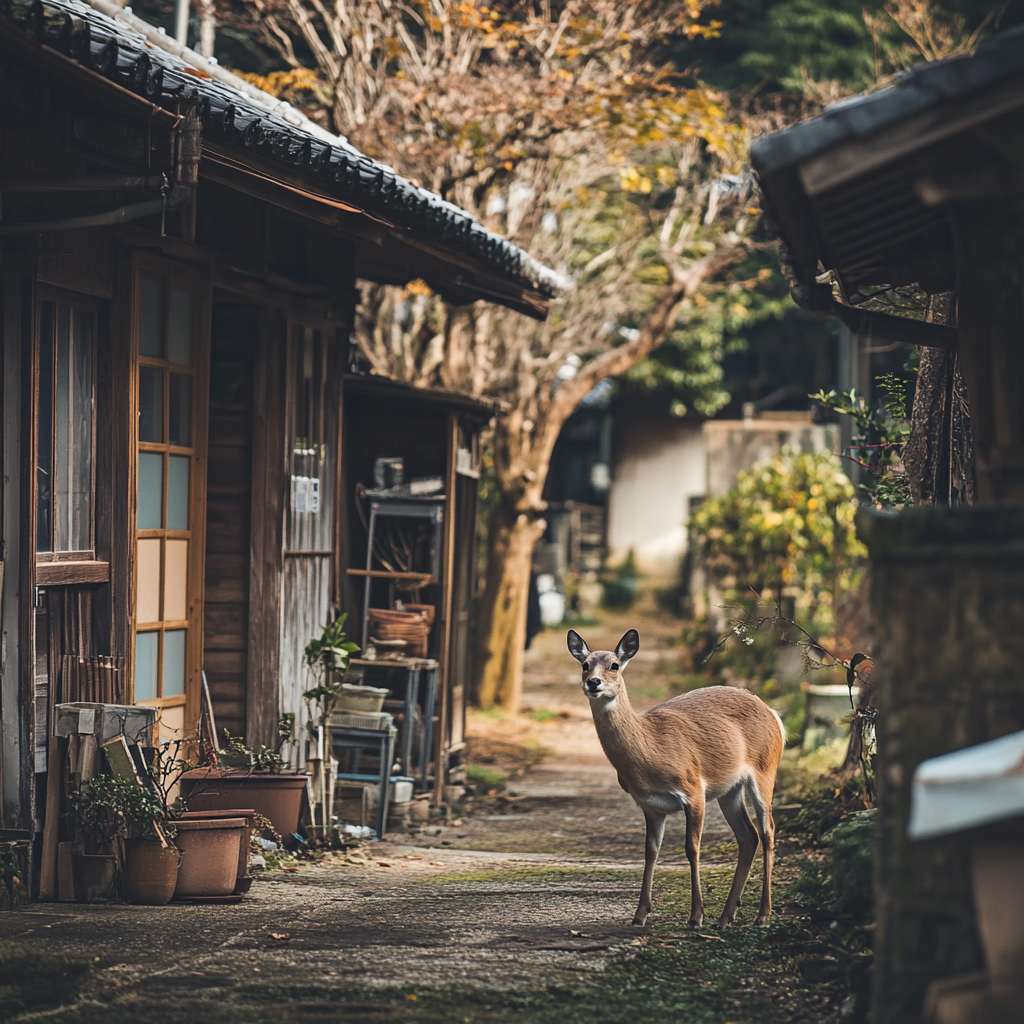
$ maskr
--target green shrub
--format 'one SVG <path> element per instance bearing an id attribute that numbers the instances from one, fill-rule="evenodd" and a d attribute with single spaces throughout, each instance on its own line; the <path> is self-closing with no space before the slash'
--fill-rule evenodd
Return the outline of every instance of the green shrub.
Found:
<path id="1" fill-rule="evenodd" d="M 633 549 L 630 549 L 624 560 L 617 567 L 609 567 L 603 572 L 601 580 L 604 587 L 603 603 L 609 609 L 629 609 L 636 602 L 639 573 Z"/>
<path id="2" fill-rule="evenodd" d="M 788 891 L 802 907 L 813 911 L 826 912 L 863 924 L 874 918 L 873 881 L 875 810 L 869 809 L 851 814 L 828 832 L 824 838 L 826 855 L 820 860 L 805 859 L 801 866 L 801 875 Z"/>

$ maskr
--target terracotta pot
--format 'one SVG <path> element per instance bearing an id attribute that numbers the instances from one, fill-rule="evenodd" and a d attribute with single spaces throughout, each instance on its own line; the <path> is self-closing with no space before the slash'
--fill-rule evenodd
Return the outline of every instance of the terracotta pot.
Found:
<path id="1" fill-rule="evenodd" d="M 271 821 L 276 831 L 286 839 L 298 829 L 302 795 L 306 787 L 307 774 L 288 774 L 258 773 L 219 768 L 200 768 L 187 773 L 181 777 L 181 796 L 189 811 L 228 810 L 236 808 L 251 808 Z"/>
<path id="2" fill-rule="evenodd" d="M 197 896 L 226 896 L 234 892 L 238 875 L 240 845 L 247 830 L 246 818 L 214 818 L 198 820 L 180 820 L 176 822 L 177 833 L 175 843 L 181 852 L 181 859 L 174 896 L 178 898 Z"/>
<path id="3" fill-rule="evenodd" d="M 166 905 L 172 897 L 176 886 L 181 853 L 175 845 L 162 846 L 156 837 L 129 839 L 125 844 L 124 889 L 125 899 L 134 904 L 157 906 Z"/>
<path id="4" fill-rule="evenodd" d="M 181 815 L 179 821 L 206 820 L 221 818 L 244 818 L 246 822 L 246 828 L 240 844 L 239 855 L 235 892 L 244 894 L 250 888 L 252 880 L 248 873 L 250 846 L 250 838 L 255 826 L 254 818 L 255 810 L 250 808 L 230 808 L 222 810 L 202 810 L 188 811 Z"/>
<path id="5" fill-rule="evenodd" d="M 112 855 L 89 855 L 72 852 L 72 868 L 75 896 L 77 901 L 83 903 L 108 903 L 113 895 L 113 889 L 116 870 L 116 858 Z"/>

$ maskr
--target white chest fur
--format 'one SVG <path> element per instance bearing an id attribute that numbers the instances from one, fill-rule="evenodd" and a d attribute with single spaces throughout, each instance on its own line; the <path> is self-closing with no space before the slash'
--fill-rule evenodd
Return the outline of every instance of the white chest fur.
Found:
<path id="1" fill-rule="evenodd" d="M 685 809 L 687 802 L 684 794 L 677 791 L 665 791 L 644 794 L 643 796 L 633 796 L 635 803 L 644 811 L 664 815 L 676 813 Z"/>

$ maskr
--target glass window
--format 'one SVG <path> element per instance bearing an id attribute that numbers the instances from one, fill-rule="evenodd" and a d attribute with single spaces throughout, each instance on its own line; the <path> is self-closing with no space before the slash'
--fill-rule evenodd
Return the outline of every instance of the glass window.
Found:
<path id="1" fill-rule="evenodd" d="M 168 348 L 167 360 L 174 364 L 191 367 L 192 363 L 193 304 L 191 294 L 183 289 L 171 287 L 169 297 Z"/>
<path id="2" fill-rule="evenodd" d="M 42 301 L 39 312 L 39 328 L 37 406 L 37 552 L 92 552 L 93 486 L 94 372 L 95 313 L 60 302 Z"/>
<path id="3" fill-rule="evenodd" d="M 159 633 L 152 631 L 150 632 L 140 632 L 136 634 L 134 697 L 136 701 L 150 700 L 157 696 L 158 675 L 157 671 L 158 657 Z"/>
<path id="4" fill-rule="evenodd" d="M 191 443 L 192 405 L 192 377 L 184 374 L 172 373 L 170 377 L 169 410 L 169 443 L 174 446 L 189 447 Z"/>
<path id="5" fill-rule="evenodd" d="M 189 287 L 155 273 L 139 280 L 138 327 L 138 421 L 137 530 L 146 532 L 136 536 L 136 611 L 137 639 L 136 700 L 160 700 L 165 706 L 181 704 L 189 677 L 199 668 L 187 661 L 189 613 L 195 603 L 192 590 L 202 582 L 190 579 L 189 560 L 192 550 L 190 502 L 194 464 L 195 414 L 196 313 L 200 306 Z"/>
<path id="6" fill-rule="evenodd" d="M 163 678 L 163 696 L 170 696 L 181 695 L 185 693 L 186 630 L 167 630 L 164 635 Z"/>
<path id="7" fill-rule="evenodd" d="M 140 285 L 139 319 L 139 351 L 141 355 L 160 359 L 164 356 L 163 337 L 163 288 L 159 282 L 143 278 Z"/>
<path id="8" fill-rule="evenodd" d="M 183 531 L 188 529 L 189 476 L 191 467 L 191 458 L 187 456 L 171 455 L 169 459 L 167 514 L 167 529 Z"/>
<path id="9" fill-rule="evenodd" d="M 162 443 L 164 439 L 163 406 L 164 388 L 164 372 L 160 369 L 149 366 L 141 366 L 139 372 L 139 442 Z"/>
<path id="10" fill-rule="evenodd" d="M 137 528 L 141 530 L 160 529 L 162 525 L 163 487 L 163 455 L 158 452 L 139 452 L 138 460 Z"/>

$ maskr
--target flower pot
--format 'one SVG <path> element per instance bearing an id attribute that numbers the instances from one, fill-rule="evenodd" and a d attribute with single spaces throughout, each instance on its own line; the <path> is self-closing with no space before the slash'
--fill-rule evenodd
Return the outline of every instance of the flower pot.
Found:
<path id="1" fill-rule="evenodd" d="M 125 844 L 124 889 L 125 899 L 134 904 L 161 906 L 167 904 L 173 896 L 176 887 L 181 854 L 175 845 L 163 846 L 156 837 L 128 839 Z"/>
<path id="2" fill-rule="evenodd" d="M 180 820 L 176 822 L 177 833 L 175 844 L 182 853 L 174 895 L 175 899 L 201 896 L 227 896 L 234 892 L 238 875 L 240 847 L 247 829 L 246 818 L 216 818 L 196 820 Z"/>
<path id="3" fill-rule="evenodd" d="M 388 689 L 344 683 L 335 708 L 337 712 L 356 713 L 380 713 L 384 700 L 388 693 Z"/>
<path id="4" fill-rule="evenodd" d="M 75 896 L 77 901 L 83 903 L 106 903 L 112 899 L 116 868 L 116 858 L 112 855 L 90 855 L 72 852 L 72 868 Z"/>
<path id="5" fill-rule="evenodd" d="M 231 808 L 220 810 L 200 810 L 188 811 L 181 815 L 180 821 L 208 820 L 219 818 L 244 818 L 246 822 L 246 828 L 240 844 L 235 893 L 244 894 L 251 886 L 252 880 L 248 873 L 250 849 L 250 840 L 252 833 L 255 829 L 254 816 L 256 812 L 251 808 Z"/>
<path id="6" fill-rule="evenodd" d="M 236 808 L 251 808 L 271 821 L 275 830 L 285 839 L 298 829 L 302 795 L 307 783 L 307 774 L 284 774 L 238 771 L 222 768 L 200 768 L 184 774 L 180 783 L 182 799 L 189 811 L 230 810 Z"/>

